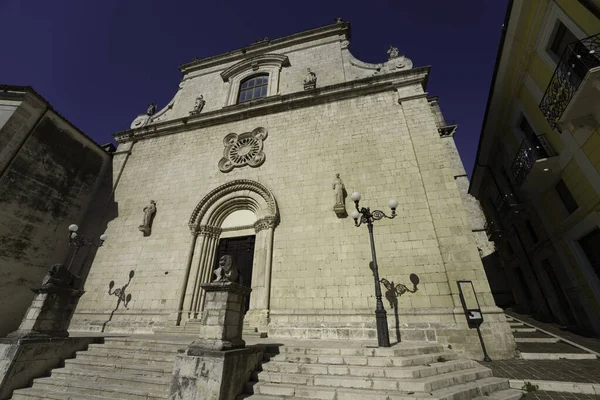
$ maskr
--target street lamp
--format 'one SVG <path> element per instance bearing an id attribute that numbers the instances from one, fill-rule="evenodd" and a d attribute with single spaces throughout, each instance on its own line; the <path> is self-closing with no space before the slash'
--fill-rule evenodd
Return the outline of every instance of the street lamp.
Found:
<path id="1" fill-rule="evenodd" d="M 85 238 L 84 234 L 78 234 L 77 232 L 79 228 L 76 224 L 72 224 L 68 226 L 69 233 L 69 246 L 75 247 L 74 253 L 70 261 L 67 269 L 70 270 L 73 262 L 80 248 L 83 247 L 90 246 L 101 247 L 108 237 L 105 233 L 100 236 L 98 245 L 93 240 Z"/>
<path id="2" fill-rule="evenodd" d="M 350 196 L 357 208 L 350 213 L 355 222 L 355 226 L 358 227 L 365 222 L 368 227 L 372 257 L 372 261 L 371 265 L 373 273 L 375 285 L 376 304 L 376 308 L 375 312 L 378 342 L 379 347 L 390 347 L 389 333 L 388 328 L 386 312 L 383 306 L 379 275 L 373 236 L 373 221 L 385 218 L 392 219 L 396 217 L 396 209 L 398 205 L 398 200 L 389 200 L 388 205 L 392 211 L 391 216 L 387 216 L 383 211 L 378 210 L 370 211 L 370 208 L 359 208 L 359 203 L 361 196 L 359 192 L 355 192 Z"/>

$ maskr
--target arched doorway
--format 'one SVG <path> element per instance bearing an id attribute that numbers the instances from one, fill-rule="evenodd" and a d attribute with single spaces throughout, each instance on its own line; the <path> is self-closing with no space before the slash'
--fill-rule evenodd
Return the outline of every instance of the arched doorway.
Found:
<path id="1" fill-rule="evenodd" d="M 244 244 L 238 243 L 245 240 L 246 245 L 253 241 L 252 257 L 244 257 L 238 255 L 238 261 L 246 264 L 242 273 L 252 290 L 244 322 L 254 328 L 265 329 L 268 323 L 271 277 L 273 233 L 279 219 L 276 201 L 270 190 L 258 182 L 247 180 L 236 180 L 220 186 L 209 193 L 198 203 L 191 216 L 189 223 L 192 234 L 191 247 L 185 276 L 182 287 L 178 325 L 182 319 L 197 319 L 204 306 L 204 293 L 199 284 L 210 282 L 212 278 L 212 272 L 220 252 L 233 251 L 242 254 Z"/>

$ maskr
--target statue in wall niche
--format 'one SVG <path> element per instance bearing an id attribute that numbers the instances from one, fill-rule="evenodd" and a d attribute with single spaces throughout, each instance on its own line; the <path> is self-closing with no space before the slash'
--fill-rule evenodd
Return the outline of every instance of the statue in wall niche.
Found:
<path id="1" fill-rule="evenodd" d="M 151 230 L 152 223 L 156 212 L 156 202 L 151 199 L 149 204 L 143 208 L 144 215 L 141 226 L 139 224 L 139 230 L 143 232 L 145 237 L 150 234 Z"/>
<path id="2" fill-rule="evenodd" d="M 335 201 L 334 206 L 334 212 L 340 217 L 346 215 L 345 200 L 345 187 L 340 177 L 340 173 L 336 173 L 336 176 L 332 184 L 332 188 L 334 191 L 334 197 Z"/>
<path id="3" fill-rule="evenodd" d="M 213 272 L 216 276 L 212 283 L 223 282 L 238 282 L 239 274 L 237 270 L 233 266 L 232 261 L 232 257 L 229 255 L 223 255 L 219 260 L 219 264 L 218 268 Z"/>
<path id="4" fill-rule="evenodd" d="M 399 56 L 399 52 L 398 48 L 393 46 L 391 44 L 387 52 L 389 59 L 396 58 Z"/>
<path id="5" fill-rule="evenodd" d="M 150 103 L 147 108 L 147 110 L 146 114 L 150 116 L 156 113 L 156 111 L 157 107 L 155 103 Z"/>
<path id="6" fill-rule="evenodd" d="M 314 89 L 316 86 L 317 77 L 315 73 L 310 70 L 312 69 L 308 68 L 307 69 L 307 74 L 304 80 L 304 88 L 305 90 L 310 89 Z"/>
<path id="7" fill-rule="evenodd" d="M 203 95 L 200 95 L 200 96 L 196 98 L 194 107 L 192 111 L 190 111 L 190 115 L 195 115 L 199 114 L 202 110 L 206 103 L 207 102 L 203 99 Z"/>

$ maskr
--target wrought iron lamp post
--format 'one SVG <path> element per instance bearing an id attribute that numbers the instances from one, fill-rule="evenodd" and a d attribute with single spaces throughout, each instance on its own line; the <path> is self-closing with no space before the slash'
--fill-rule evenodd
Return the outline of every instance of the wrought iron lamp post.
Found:
<path id="1" fill-rule="evenodd" d="M 392 219 L 396 217 L 396 209 L 398 205 L 398 201 L 394 200 L 389 200 L 388 205 L 392 211 L 391 216 L 387 216 L 383 211 L 377 210 L 372 211 L 367 207 L 359 208 L 359 203 L 361 196 L 359 192 L 355 192 L 351 195 L 351 199 L 355 202 L 356 210 L 353 210 L 350 215 L 354 219 L 356 228 L 366 223 L 368 227 L 372 257 L 372 268 L 375 286 L 376 306 L 375 312 L 378 342 L 379 347 L 390 347 L 389 333 L 386 312 L 383 306 L 381 289 L 373 235 L 373 221 L 385 218 Z"/>
<path id="2" fill-rule="evenodd" d="M 79 228 L 76 224 L 72 224 L 68 227 L 69 233 L 69 246 L 76 247 L 67 268 L 70 271 L 71 267 L 80 248 L 90 246 L 101 247 L 108 237 L 105 233 L 99 236 L 99 243 L 97 244 L 92 240 L 87 238 L 82 234 L 78 234 L 77 232 Z"/>

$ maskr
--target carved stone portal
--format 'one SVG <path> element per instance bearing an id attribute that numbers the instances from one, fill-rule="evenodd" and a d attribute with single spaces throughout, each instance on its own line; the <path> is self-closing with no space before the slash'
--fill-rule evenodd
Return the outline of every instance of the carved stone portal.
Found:
<path id="1" fill-rule="evenodd" d="M 221 171 L 225 173 L 229 172 L 235 168 L 247 165 L 254 168 L 258 167 L 264 163 L 266 157 L 263 151 L 263 142 L 267 137 L 268 134 L 265 128 L 260 127 L 255 129 L 251 132 L 247 132 L 240 135 L 233 133 L 228 134 L 223 141 L 225 148 L 223 158 L 219 161 L 218 166 Z"/>

